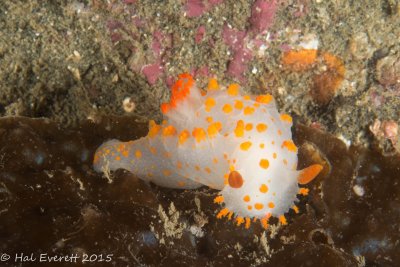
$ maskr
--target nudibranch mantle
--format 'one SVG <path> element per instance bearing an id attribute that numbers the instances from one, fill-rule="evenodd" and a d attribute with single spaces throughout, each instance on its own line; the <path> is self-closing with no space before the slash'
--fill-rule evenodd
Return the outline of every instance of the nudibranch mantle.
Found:
<path id="1" fill-rule="evenodd" d="M 133 173 L 142 179 L 164 187 L 188 189 L 193 189 L 205 185 L 221 191 L 214 201 L 226 205 L 217 215 L 218 218 L 226 217 L 235 220 L 238 225 L 243 223 L 247 229 L 252 221 L 259 220 L 266 229 L 270 216 L 278 217 L 281 224 L 286 224 L 285 213 L 292 209 L 297 213 L 298 209 L 296 205 L 298 194 L 307 194 L 308 189 L 299 187 L 299 184 L 305 184 L 315 178 L 322 169 L 322 165 L 314 164 L 301 171 L 297 170 L 297 146 L 293 143 L 291 130 L 292 118 L 286 114 L 279 114 L 272 96 L 268 94 L 254 97 L 241 95 L 239 84 L 231 84 L 227 87 L 221 87 L 215 79 L 210 79 L 207 92 L 198 89 L 190 74 L 182 74 L 173 86 L 170 102 L 161 105 L 161 109 L 166 119 L 159 125 L 150 120 L 148 135 L 135 141 L 123 142 L 116 140 L 107 141 L 97 149 L 94 158 L 94 170 L 101 172 L 106 168 L 110 170 L 125 169 Z"/>

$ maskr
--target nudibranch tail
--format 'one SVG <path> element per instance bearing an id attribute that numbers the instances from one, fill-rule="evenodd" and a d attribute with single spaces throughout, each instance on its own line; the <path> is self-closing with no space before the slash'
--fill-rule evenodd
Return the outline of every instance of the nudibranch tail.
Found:
<path id="1" fill-rule="evenodd" d="M 155 136 L 158 126 L 151 122 L 148 136 L 154 136 L 150 138 L 145 137 L 134 141 L 126 142 L 121 142 L 117 140 L 111 140 L 106 142 L 98 148 L 94 156 L 94 169 L 99 172 L 107 173 L 119 169 L 124 169 L 133 173 L 144 180 L 157 184 L 164 187 L 188 189 L 193 189 L 202 186 L 202 184 L 190 179 L 184 177 L 177 173 L 175 168 L 172 168 L 171 157 L 163 147 L 161 138 Z M 164 131 L 164 134 L 169 134 L 168 130 L 172 131 L 167 127 L 163 128 L 159 127 L 159 131 Z"/>

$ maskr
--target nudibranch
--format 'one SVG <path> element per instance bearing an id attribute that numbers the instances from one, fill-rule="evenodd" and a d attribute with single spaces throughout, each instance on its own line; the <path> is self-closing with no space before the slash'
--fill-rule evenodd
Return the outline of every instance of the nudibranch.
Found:
<path id="1" fill-rule="evenodd" d="M 298 194 L 306 195 L 309 189 L 298 187 L 314 179 L 322 169 L 322 165 L 314 164 L 302 170 L 297 170 L 297 148 L 291 138 L 292 117 L 287 114 L 279 114 L 272 96 L 267 94 L 254 97 L 246 95 L 241 96 L 239 84 L 231 84 L 226 87 L 221 87 L 215 79 L 210 79 L 207 92 L 198 89 L 192 76 L 188 74 L 181 74 L 173 86 L 170 101 L 161 105 L 162 112 L 166 118 L 160 125 L 150 120 L 148 136 L 127 143 L 116 140 L 107 141 L 97 149 L 94 158 L 94 169 L 100 172 L 106 170 L 126 169 L 142 179 L 164 187 L 188 189 L 193 189 L 205 185 L 221 191 L 213 202 L 225 205 L 217 214 L 217 218 L 225 217 L 235 220 L 237 225 L 244 224 L 248 229 L 251 221 L 260 220 L 263 227 L 268 228 L 268 219 L 272 216 L 279 218 L 281 224 L 287 224 L 284 214 L 293 209 L 297 214 L 298 210 L 296 204 Z"/>

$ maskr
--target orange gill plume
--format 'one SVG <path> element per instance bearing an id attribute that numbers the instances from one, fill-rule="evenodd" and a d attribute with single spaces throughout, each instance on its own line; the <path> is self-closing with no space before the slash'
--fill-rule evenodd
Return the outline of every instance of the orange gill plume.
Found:
<path id="1" fill-rule="evenodd" d="M 183 73 L 178 76 L 178 79 L 172 87 L 171 90 L 171 95 L 169 103 L 165 103 L 161 104 L 161 109 L 162 113 L 167 114 L 170 109 L 175 108 L 178 102 L 184 99 L 188 96 L 190 92 L 190 88 L 192 87 L 194 83 L 194 79 L 193 78 L 190 74 L 186 73 Z"/>

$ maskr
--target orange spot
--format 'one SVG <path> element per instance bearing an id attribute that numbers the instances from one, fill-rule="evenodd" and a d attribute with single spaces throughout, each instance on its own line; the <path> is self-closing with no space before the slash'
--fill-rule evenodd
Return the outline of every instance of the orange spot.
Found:
<path id="1" fill-rule="evenodd" d="M 259 189 L 260 192 L 263 193 L 267 193 L 268 191 L 268 186 L 264 184 L 261 184 L 260 188 Z"/>
<path id="2" fill-rule="evenodd" d="M 309 191 L 309 189 L 305 188 L 300 188 L 299 190 L 299 194 L 304 195 L 304 196 L 308 195 Z"/>
<path id="3" fill-rule="evenodd" d="M 192 136 L 195 137 L 197 143 L 198 141 L 198 143 L 204 140 L 206 140 L 206 131 L 205 133 L 204 129 L 200 128 L 194 128 L 194 130 L 192 132 Z"/>
<path id="4" fill-rule="evenodd" d="M 163 129 L 163 136 L 172 136 L 176 134 L 176 129 L 171 125 L 167 126 Z"/>
<path id="5" fill-rule="evenodd" d="M 227 114 L 232 112 L 233 110 L 232 106 L 229 104 L 225 104 L 222 109 L 223 111 L 223 112 L 227 113 Z"/>
<path id="6" fill-rule="evenodd" d="M 268 205 L 269 208 L 272 209 L 276 206 L 275 205 L 273 202 L 269 202 Z"/>
<path id="7" fill-rule="evenodd" d="M 176 165 L 178 169 L 181 169 L 182 167 L 182 163 L 179 161 L 178 160 Z"/>
<path id="8" fill-rule="evenodd" d="M 277 158 L 277 154 L 275 153 L 273 153 L 273 158 L 276 159 Z"/>
<path id="9" fill-rule="evenodd" d="M 178 79 L 172 87 L 171 90 L 172 94 L 171 95 L 170 102 L 168 103 L 164 103 L 161 105 L 161 109 L 164 114 L 169 112 L 171 109 L 176 108 L 177 104 L 188 96 L 190 92 L 190 88 L 193 86 L 194 82 L 193 78 L 190 74 L 186 73 L 185 73 L 178 75 Z"/>
<path id="10" fill-rule="evenodd" d="M 204 103 L 205 103 L 205 109 L 207 112 L 211 111 L 211 110 L 216 104 L 216 102 L 214 98 L 210 97 L 206 99 Z"/>
<path id="11" fill-rule="evenodd" d="M 164 177 L 165 176 L 170 176 L 172 174 L 170 170 L 163 170 Z"/>
<path id="12" fill-rule="evenodd" d="M 272 95 L 268 94 L 264 94 L 266 95 L 260 95 L 256 97 L 256 102 L 264 104 L 266 104 L 270 103 L 273 99 Z"/>
<path id="13" fill-rule="evenodd" d="M 249 141 L 241 143 L 240 148 L 241 150 L 246 151 L 252 146 L 252 143 Z"/>
<path id="14" fill-rule="evenodd" d="M 178 181 L 177 185 L 178 183 L 178 186 L 182 187 L 185 186 L 186 183 L 183 181 Z"/>
<path id="15" fill-rule="evenodd" d="M 224 197 L 222 196 L 218 196 L 214 198 L 214 203 L 218 203 L 219 204 L 223 202 L 224 201 Z"/>
<path id="16" fill-rule="evenodd" d="M 277 131 L 278 135 L 282 135 L 282 131 L 280 129 Z"/>
<path id="17" fill-rule="evenodd" d="M 154 147 L 149 147 L 150 152 L 154 155 L 157 154 L 157 149 Z"/>
<path id="18" fill-rule="evenodd" d="M 142 152 L 140 150 L 136 150 L 135 153 L 136 158 L 141 158 L 142 156 Z"/>
<path id="19" fill-rule="evenodd" d="M 243 113 L 244 111 L 244 115 L 252 115 L 254 113 L 255 109 L 253 107 L 247 106 L 246 108 L 245 106 Z"/>
<path id="20" fill-rule="evenodd" d="M 190 134 L 188 130 L 183 130 L 179 135 L 178 139 L 178 143 L 181 145 L 185 143 L 190 136 Z"/>
<path id="21" fill-rule="evenodd" d="M 299 213 L 299 209 L 295 204 L 292 208 L 297 215 Z"/>
<path id="22" fill-rule="evenodd" d="M 282 225 L 287 225 L 287 221 L 284 215 L 280 215 L 282 216 L 279 216 L 279 220 Z"/>
<path id="23" fill-rule="evenodd" d="M 248 210 L 252 210 L 252 206 L 250 205 L 248 205 L 247 208 Z"/>
<path id="24" fill-rule="evenodd" d="M 250 200 L 250 196 L 249 195 L 245 195 L 243 198 L 244 203 L 245 202 L 249 202 Z"/>
<path id="25" fill-rule="evenodd" d="M 267 216 L 261 219 L 260 220 L 261 224 L 264 229 L 267 229 L 268 227 L 268 221 L 270 216 Z"/>
<path id="26" fill-rule="evenodd" d="M 286 114 L 281 114 L 280 117 L 281 120 L 289 123 L 292 123 L 292 117 L 290 115 Z"/>
<path id="27" fill-rule="evenodd" d="M 163 114 L 165 114 L 169 112 L 170 108 L 169 104 L 167 103 L 162 103 L 160 107 Z"/>
<path id="28" fill-rule="evenodd" d="M 208 90 L 218 90 L 219 88 L 219 86 L 217 80 L 215 78 L 211 78 L 209 81 L 208 86 Z"/>
<path id="29" fill-rule="evenodd" d="M 234 132 L 236 136 L 237 137 L 243 137 L 244 135 L 244 122 L 241 120 L 240 120 L 236 122 L 238 123 L 237 124 L 235 129 Z"/>
<path id="30" fill-rule="evenodd" d="M 266 159 L 261 159 L 259 163 L 260 167 L 264 169 L 267 169 L 269 166 L 269 161 Z"/>
<path id="31" fill-rule="evenodd" d="M 243 183 L 244 182 L 242 177 L 240 173 L 236 171 L 232 171 L 229 173 L 228 182 L 229 186 L 231 186 L 233 188 L 238 188 L 242 187 Z"/>
<path id="32" fill-rule="evenodd" d="M 122 150 L 122 154 L 124 157 L 128 157 L 129 155 L 129 151 L 128 150 L 124 150 L 123 152 Z"/>
<path id="33" fill-rule="evenodd" d="M 215 164 L 218 164 L 218 159 L 216 158 L 214 158 L 213 161 Z"/>
<path id="34" fill-rule="evenodd" d="M 218 213 L 216 217 L 219 219 L 221 219 L 221 218 L 226 216 L 229 212 L 229 209 L 227 208 L 222 209 L 219 213 Z"/>
<path id="35" fill-rule="evenodd" d="M 261 133 L 267 130 L 267 128 L 268 128 L 266 124 L 262 123 L 258 123 L 260 124 L 257 124 L 256 128 L 259 133 Z"/>
<path id="36" fill-rule="evenodd" d="M 211 169 L 207 167 L 204 169 L 209 175 L 211 173 Z"/>
<path id="37" fill-rule="evenodd" d="M 286 159 L 283 159 L 284 166 L 285 165 L 289 164 L 288 163 Z"/>
<path id="38" fill-rule="evenodd" d="M 256 203 L 254 206 L 256 210 L 262 210 L 264 207 L 264 205 L 260 203 Z"/>
<path id="39" fill-rule="evenodd" d="M 247 131 L 251 131 L 253 128 L 253 124 L 251 123 L 247 123 L 245 126 L 245 130 Z"/>
<path id="40" fill-rule="evenodd" d="M 250 224 L 251 224 L 250 218 L 246 217 L 245 220 L 245 229 L 249 229 L 250 228 Z"/>
<path id="41" fill-rule="evenodd" d="M 292 51 L 285 52 L 282 58 L 282 64 L 287 68 L 293 71 L 302 71 L 310 69 L 314 64 L 316 62 L 317 54 L 317 50 L 313 49 L 301 49 L 303 50 L 296 51 L 292 50 Z"/>
<path id="42" fill-rule="evenodd" d="M 122 143 L 120 144 L 119 144 L 116 150 L 119 152 L 123 151 L 125 149 L 125 145 Z"/>
<path id="43" fill-rule="evenodd" d="M 323 166 L 319 164 L 314 164 L 300 171 L 299 175 L 297 179 L 299 184 L 306 184 L 310 182 L 320 173 L 323 168 Z"/>
<path id="44" fill-rule="evenodd" d="M 243 102 L 239 100 L 235 100 L 234 108 L 235 106 L 235 108 L 240 110 L 241 109 L 243 108 Z"/>
<path id="45" fill-rule="evenodd" d="M 208 123 L 212 123 L 213 119 L 213 117 L 206 117 L 206 120 Z"/>
<path id="46" fill-rule="evenodd" d="M 283 142 L 281 146 L 283 148 L 285 147 L 286 148 L 291 152 L 297 152 L 297 148 L 295 144 L 294 144 L 292 140 L 287 140 L 283 141 Z"/>
<path id="47" fill-rule="evenodd" d="M 228 86 L 227 93 L 231 96 L 237 96 L 239 92 L 239 85 L 237 84 L 231 84 Z"/>
<path id="48" fill-rule="evenodd" d="M 161 126 L 156 124 L 154 120 L 150 120 L 149 123 L 149 129 L 148 136 L 151 138 L 157 135 L 161 128 Z"/>
<path id="49" fill-rule="evenodd" d="M 196 171 L 200 171 L 200 168 L 197 164 L 195 167 Z"/>
<path id="50" fill-rule="evenodd" d="M 219 122 L 217 122 L 210 124 L 208 127 L 207 132 L 210 137 L 212 137 L 216 136 L 217 133 L 221 130 L 222 126 L 223 125 Z"/>
<path id="51" fill-rule="evenodd" d="M 120 161 L 121 160 L 120 156 L 116 156 L 115 159 L 115 160 Z"/>
<path id="52" fill-rule="evenodd" d="M 251 97 L 248 95 L 246 95 L 242 97 L 244 98 L 242 99 L 247 100 L 251 100 Z"/>
<path id="53" fill-rule="evenodd" d="M 240 226 L 243 222 L 244 224 L 244 220 L 243 217 L 238 217 L 236 218 L 237 226 Z"/>
<path id="54" fill-rule="evenodd" d="M 258 146 L 262 149 L 265 147 L 264 143 L 262 143 Z"/>

